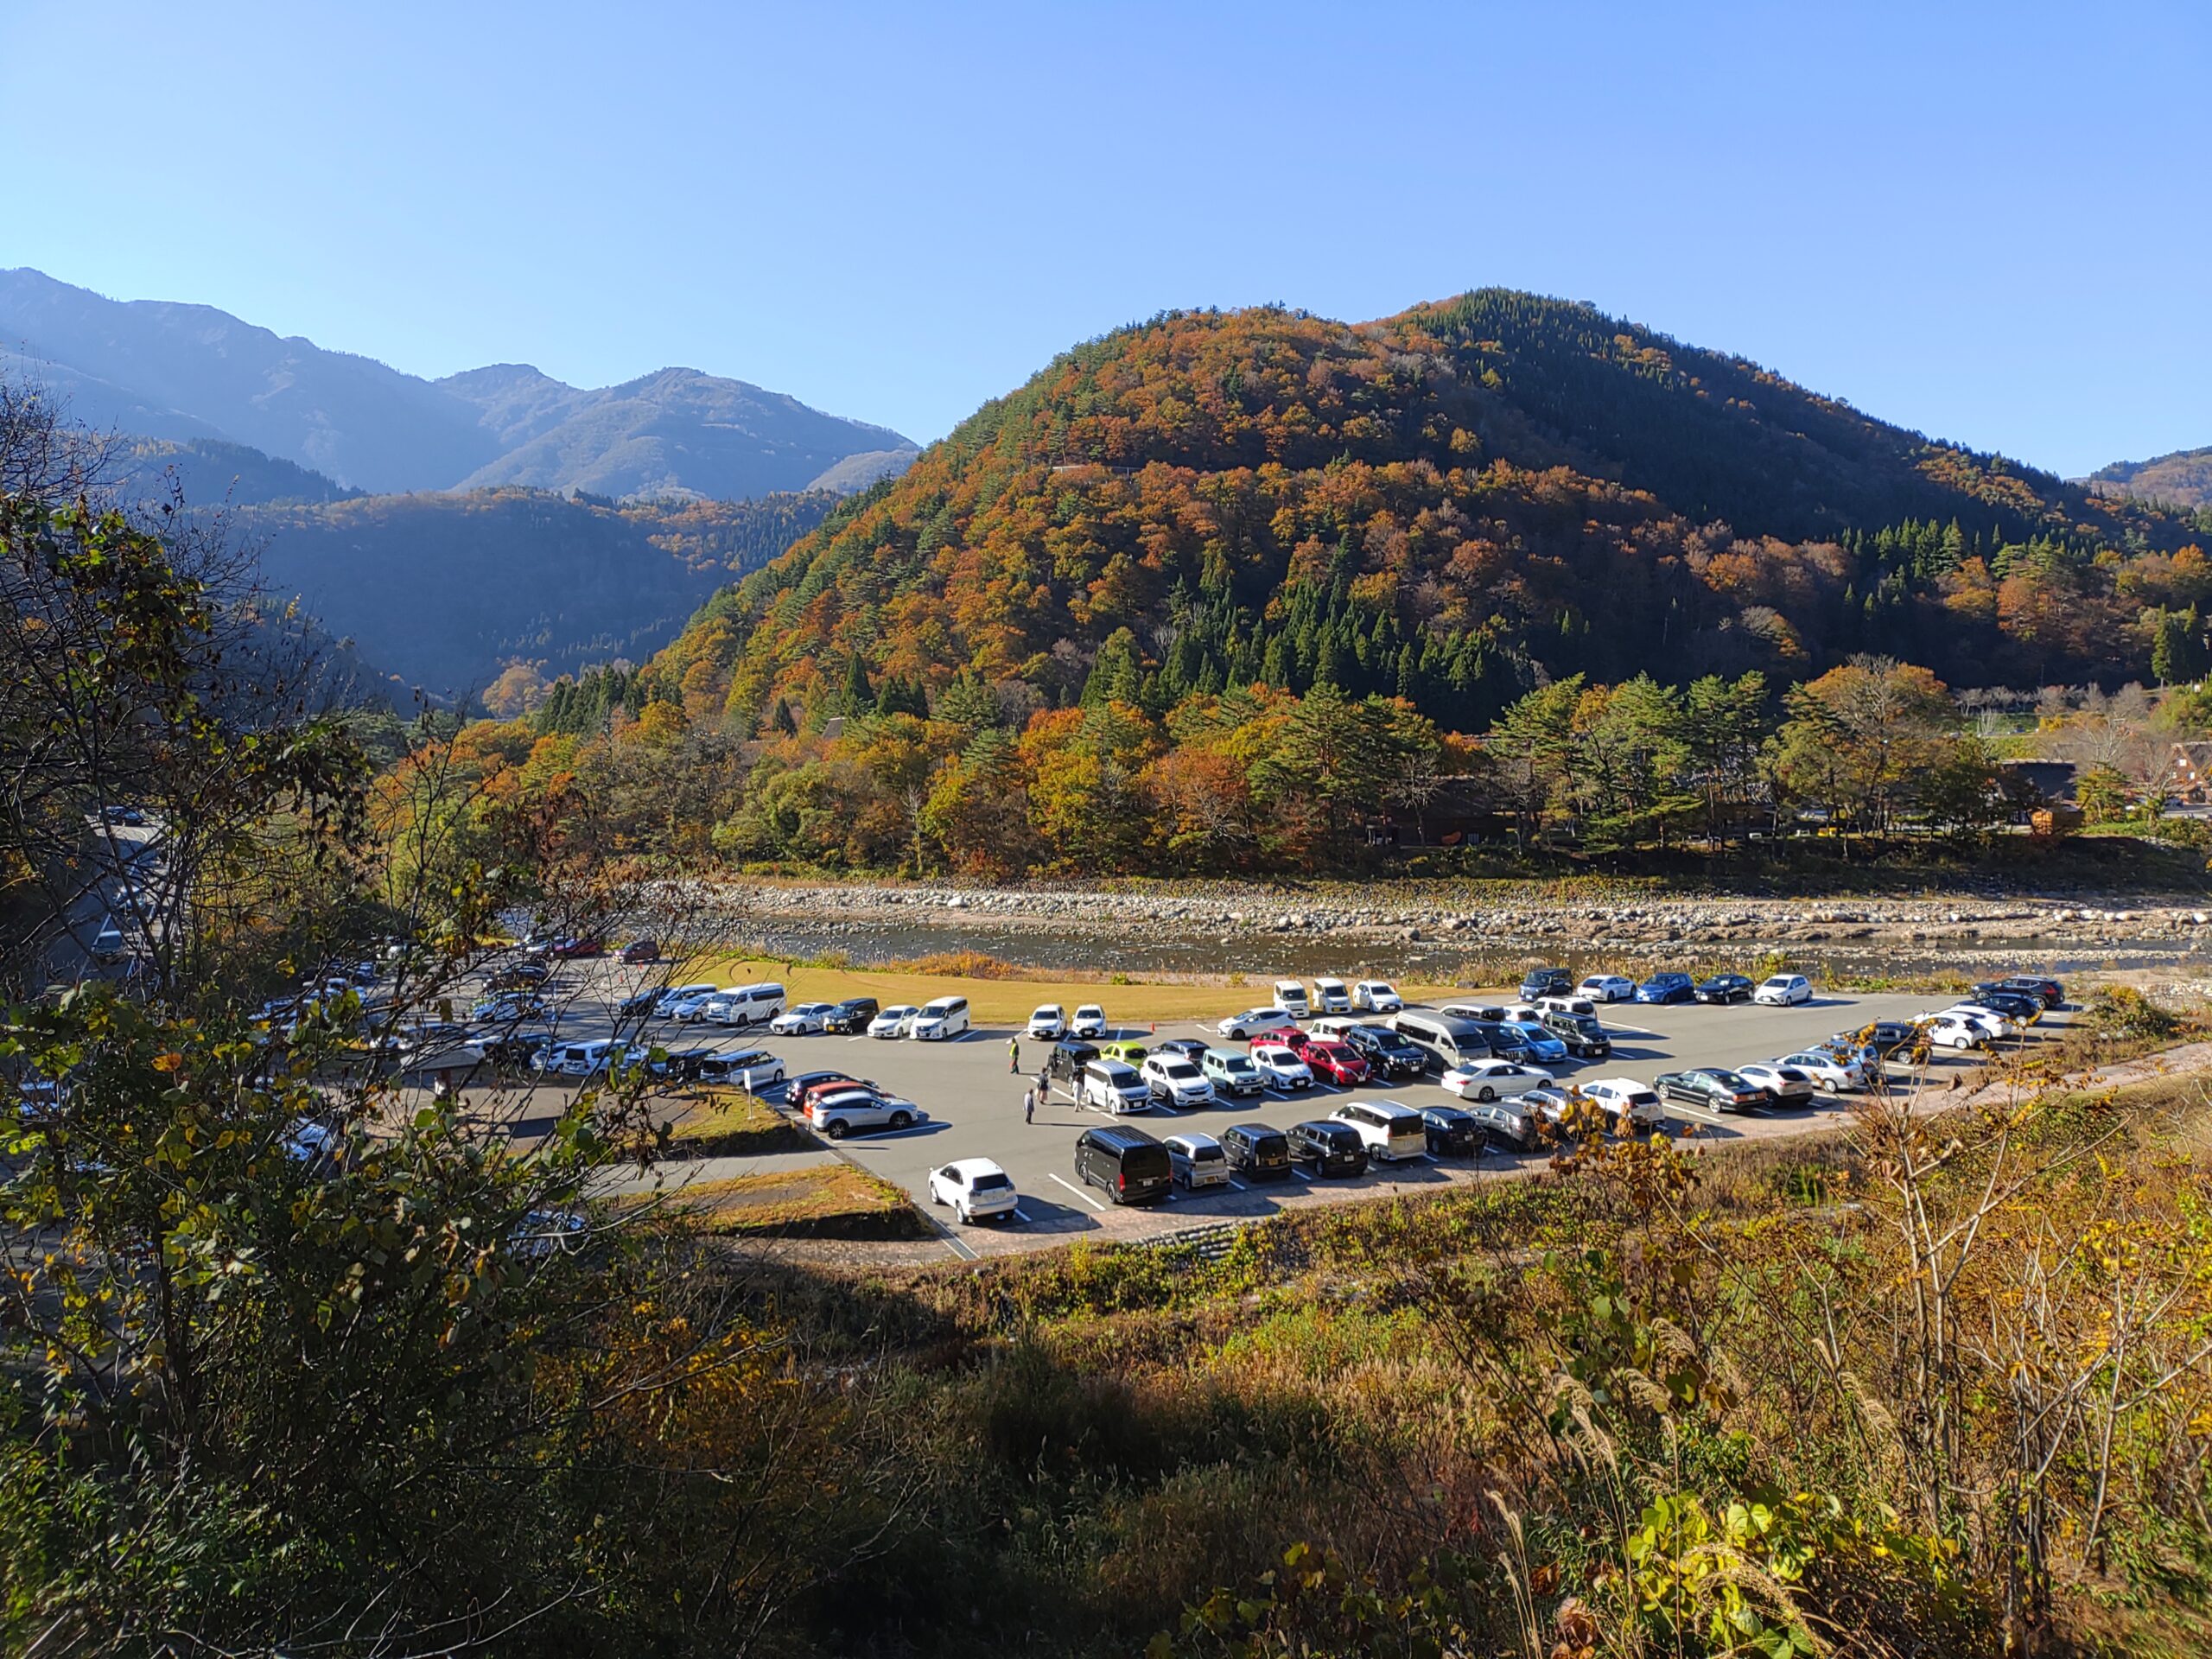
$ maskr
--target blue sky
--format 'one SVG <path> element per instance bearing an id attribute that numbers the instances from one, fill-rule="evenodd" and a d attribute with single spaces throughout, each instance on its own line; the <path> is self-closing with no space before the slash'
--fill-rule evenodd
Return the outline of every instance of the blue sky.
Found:
<path id="1" fill-rule="evenodd" d="M 672 363 L 740 377 L 928 440 L 1077 340 L 1165 308 L 1278 301 L 1352 320 L 1488 283 L 1583 298 L 1694 342 L 1737 351 L 1888 419 L 2069 472 L 2212 440 L 2212 5 L 1261 5 L 414 4 L 264 6 L 10 0 L 0 7 L 0 153 L 14 157 L 0 265 L 27 264 L 116 296 L 196 300 L 424 375 L 517 359 L 577 384 L 608 384 Z"/>

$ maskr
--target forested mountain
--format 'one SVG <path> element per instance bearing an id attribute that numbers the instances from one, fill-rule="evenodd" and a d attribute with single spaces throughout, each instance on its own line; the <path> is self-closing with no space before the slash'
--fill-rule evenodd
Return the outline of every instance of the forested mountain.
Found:
<path id="1" fill-rule="evenodd" d="M 321 503 L 348 499 L 362 493 L 340 485 L 323 474 L 245 446 L 213 439 L 168 440 L 141 438 L 128 443 L 116 457 L 117 486 L 128 498 L 165 501 L 175 493 L 190 505 L 245 505 L 279 503 Z"/>
<path id="2" fill-rule="evenodd" d="M 2212 509 L 2212 447 L 2173 452 L 2143 462 L 2117 462 L 2100 469 L 2087 480 L 2091 488 L 2101 493 L 2158 500 L 2197 509 Z"/>
<path id="3" fill-rule="evenodd" d="M 1529 686 L 1579 672 L 1612 683 L 1647 671 L 1670 683 L 1756 668 L 1786 683 L 1865 651 L 1904 657 L 1960 685 L 2144 675 L 2158 613 L 2202 614 L 2212 588 L 2189 519 L 2101 498 L 2050 474 L 1886 425 L 1741 360 L 1693 348 L 1580 306 L 1491 289 L 1357 327 L 1277 309 L 1171 315 L 1077 347 L 931 448 L 897 481 L 845 505 L 818 532 L 712 605 L 653 670 L 691 713 L 755 720 L 778 702 L 826 707 L 851 664 L 936 690 L 963 668 L 1052 703 L 1074 701 L 1104 657 L 1133 667 L 1148 707 L 1246 683 L 1402 696 L 1452 728 L 1475 731 Z"/>
<path id="4" fill-rule="evenodd" d="M 433 383 L 363 358 L 281 337 L 211 307 L 156 302 L 118 302 L 26 269 L 0 271 L 0 372 L 52 392 L 86 425 L 157 439 L 231 441 L 323 474 L 345 486 L 388 493 L 512 483 L 608 494 L 661 493 L 725 498 L 840 486 L 855 458 L 867 457 L 875 472 L 900 465 L 913 446 L 886 429 L 825 415 L 785 396 L 687 369 L 666 369 L 612 389 L 574 389 L 524 365 L 496 365 Z"/>
<path id="5" fill-rule="evenodd" d="M 537 664 L 549 677 L 593 661 L 648 656 L 667 640 L 707 595 L 734 576 L 758 567 L 820 522 L 836 499 L 828 493 L 784 493 L 741 503 L 613 504 L 517 488 L 457 493 L 385 496 L 248 510 L 239 516 L 245 537 L 262 545 L 264 578 L 279 595 L 298 594 L 333 633 L 351 639 L 370 663 L 444 696 L 483 688 L 513 658 Z"/>

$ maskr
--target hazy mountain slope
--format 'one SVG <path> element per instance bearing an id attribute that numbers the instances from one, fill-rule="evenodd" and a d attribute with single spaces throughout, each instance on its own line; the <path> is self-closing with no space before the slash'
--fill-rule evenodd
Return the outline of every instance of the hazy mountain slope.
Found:
<path id="1" fill-rule="evenodd" d="M 819 522 L 836 499 L 829 494 L 780 495 L 751 502 L 609 508 L 537 492 L 511 489 L 467 493 L 370 497 L 309 507 L 257 509 L 242 515 L 245 531 L 264 543 L 264 578 L 278 594 L 296 594 L 334 634 L 351 639 L 377 667 L 445 695 L 484 686 L 513 658 L 544 664 L 548 675 L 621 655 L 642 660 L 671 638 L 692 611 L 720 585 L 770 559 Z"/>
<path id="2" fill-rule="evenodd" d="M 494 456 L 496 441 L 479 425 L 475 410 L 429 384 L 369 359 L 324 350 L 304 340 L 283 338 L 211 307 L 148 301 L 118 302 L 26 270 L 0 272 L 0 338 L 32 356 L 124 390 L 149 408 L 172 410 L 195 424 L 191 429 L 138 428 L 158 436 L 218 435 L 321 471 L 343 484 L 378 490 L 442 488 Z"/>
<path id="3" fill-rule="evenodd" d="M 2190 508 L 2212 508 L 2212 447 L 2172 452 L 2144 462 L 2118 462 L 2100 469 L 2086 481 L 2091 488 L 2101 493 L 2160 500 Z"/>
<path id="4" fill-rule="evenodd" d="M 191 505 L 331 502 L 359 494 L 322 474 L 245 446 L 210 438 L 181 442 L 142 438 L 131 442 L 118 456 L 118 489 L 141 499 L 168 499 L 175 491 Z"/>

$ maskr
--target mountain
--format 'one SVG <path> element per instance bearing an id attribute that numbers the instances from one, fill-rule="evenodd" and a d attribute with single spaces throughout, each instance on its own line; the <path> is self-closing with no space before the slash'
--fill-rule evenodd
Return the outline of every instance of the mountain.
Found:
<path id="1" fill-rule="evenodd" d="M 2173 452 L 2144 462 L 2117 462 L 2098 470 L 2085 482 L 2100 493 L 2158 500 L 2179 506 L 2202 509 L 2212 508 L 2212 447 Z"/>
<path id="2" fill-rule="evenodd" d="M 372 360 L 277 335 L 207 306 L 143 301 L 118 302 L 23 268 L 0 271 L 0 373 L 46 388 L 88 425 L 160 440 L 233 442 L 325 474 L 340 486 L 382 493 L 512 484 L 615 495 L 658 494 L 725 499 L 811 488 L 864 457 L 863 471 L 901 467 L 914 446 L 888 429 L 823 414 L 784 395 L 687 369 L 665 369 L 613 388 L 575 389 L 524 365 L 495 365 L 430 382 Z"/>
<path id="3" fill-rule="evenodd" d="M 741 503 L 612 504 L 513 487 L 454 494 L 417 493 L 248 509 L 238 515 L 243 535 L 261 545 L 263 579 L 279 597 L 297 594 L 331 633 L 346 639 L 379 669 L 444 696 L 481 689 L 513 659 L 537 664 L 548 677 L 616 657 L 641 660 L 663 645 L 717 587 L 767 561 L 820 522 L 837 499 L 827 493 L 773 495 Z"/>
<path id="4" fill-rule="evenodd" d="M 1611 683 L 1647 671 L 1666 682 L 1755 668 L 1788 682 L 1866 651 L 1911 659 L 1964 686 L 2143 674 L 2145 607 L 2195 603 L 2204 561 L 2171 558 L 2193 531 L 2181 517 L 2101 498 L 2046 473 L 1887 424 L 1737 357 L 1694 347 L 1583 305 L 1490 289 L 1360 326 L 1274 308 L 1171 315 L 1077 346 L 931 448 L 901 476 L 844 504 L 816 533 L 715 601 L 652 667 L 654 680 L 695 710 L 752 718 L 776 700 L 832 706 L 851 668 L 941 690 L 963 668 L 1046 703 L 1073 702 L 1107 661 L 1154 706 L 1248 682 L 1402 695 L 1458 729 L 1477 729 L 1526 688 L 1580 671 Z"/>
<path id="5" fill-rule="evenodd" d="M 265 454 L 247 446 L 204 437 L 182 441 L 142 438 L 126 443 L 117 458 L 117 489 L 127 497 L 162 501 L 179 495 L 187 505 L 239 506 L 279 503 L 321 503 L 346 499 L 360 494 L 316 472 Z"/>

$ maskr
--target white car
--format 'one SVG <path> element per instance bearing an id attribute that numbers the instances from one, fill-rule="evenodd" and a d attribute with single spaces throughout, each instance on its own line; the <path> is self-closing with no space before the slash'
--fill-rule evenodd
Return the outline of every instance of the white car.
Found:
<path id="1" fill-rule="evenodd" d="M 711 991 L 706 994 L 684 996 L 668 1005 L 662 1017 L 671 1021 L 696 1023 L 708 1020 L 718 994 Z"/>
<path id="2" fill-rule="evenodd" d="M 931 1172 L 927 1188 L 932 1203 L 951 1208 L 963 1225 L 979 1221 L 1001 1219 L 1015 1214 L 1020 1197 L 1006 1171 L 996 1162 L 984 1157 L 960 1160 Z"/>
<path id="3" fill-rule="evenodd" d="M 966 1033 L 970 1028 L 969 1004 L 965 997 L 950 996 L 933 1000 L 917 1011 L 906 1034 L 922 1041 L 948 1040 Z"/>
<path id="4" fill-rule="evenodd" d="M 1025 1034 L 1033 1040 L 1049 1041 L 1058 1039 L 1066 1033 L 1067 1024 L 1064 1010 L 1060 1005 L 1039 1005 L 1029 1018 Z"/>
<path id="5" fill-rule="evenodd" d="M 2016 1021 L 2000 1011 L 1980 1005 L 1961 1002 L 1941 1012 L 1959 1015 L 1979 1024 L 1994 1037 L 2000 1039 L 2018 1034 L 2021 1028 Z"/>
<path id="6" fill-rule="evenodd" d="M 1169 1136 L 1164 1141 L 1171 1162 L 1171 1182 L 1190 1190 L 1229 1184 L 1231 1179 L 1224 1149 L 1214 1137 L 1198 1132 Z"/>
<path id="7" fill-rule="evenodd" d="M 1358 1135 L 1371 1160 L 1388 1162 L 1408 1161 L 1427 1155 L 1427 1129 L 1421 1113 L 1395 1101 L 1350 1102 L 1332 1113 L 1329 1121 L 1349 1126 Z"/>
<path id="8" fill-rule="evenodd" d="M 1214 1098 L 1213 1086 L 1189 1056 L 1171 1052 L 1153 1054 L 1145 1058 L 1139 1069 L 1154 1100 L 1177 1109 L 1211 1104 Z"/>
<path id="9" fill-rule="evenodd" d="M 1355 1010 L 1380 1014 L 1401 1012 L 1405 1005 L 1402 996 L 1388 981 L 1366 980 L 1356 982 L 1351 994 L 1351 1006 Z"/>
<path id="10" fill-rule="evenodd" d="M 879 1039 L 897 1039 L 906 1035 L 919 1009 L 911 1005 L 896 1005 L 882 1009 L 869 1023 L 866 1031 L 866 1036 Z"/>
<path id="11" fill-rule="evenodd" d="M 1867 1085 L 1867 1073 L 1863 1066 L 1822 1050 L 1809 1050 L 1781 1056 L 1773 1064 L 1804 1071 L 1821 1088 L 1834 1094 L 1865 1090 Z"/>
<path id="12" fill-rule="evenodd" d="M 1914 1022 L 1924 1032 L 1930 1045 L 1961 1052 L 1986 1046 L 1991 1039 L 1989 1033 L 1982 1025 L 1957 1014 L 1944 1012 L 1921 1015 Z"/>
<path id="13" fill-rule="evenodd" d="M 1459 1098 L 1488 1102 L 1548 1085 L 1554 1080 L 1548 1071 L 1513 1061 L 1493 1059 L 1453 1068 L 1442 1075 L 1441 1087 Z"/>
<path id="14" fill-rule="evenodd" d="M 1812 991 L 1808 980 L 1803 975 L 1784 974 L 1771 976 L 1761 982 L 1754 991 L 1752 1000 L 1755 1005 L 1784 1007 L 1804 1004 L 1811 1001 Z"/>
<path id="15" fill-rule="evenodd" d="M 748 988 L 741 986 L 724 987 L 705 1001 L 697 1014 L 686 1017 L 723 1024 L 735 1023 L 734 1017 Z"/>
<path id="16" fill-rule="evenodd" d="M 1103 1038 L 1107 1034 L 1108 1020 L 1102 1006 L 1093 1004 L 1078 1006 L 1070 1027 L 1069 1033 L 1071 1037 L 1088 1039 Z"/>
<path id="17" fill-rule="evenodd" d="M 1578 994 L 1595 1002 L 1609 1003 L 1633 1000 L 1636 981 L 1620 975 L 1599 975 L 1585 978 L 1577 988 Z"/>
<path id="18" fill-rule="evenodd" d="M 807 1113 L 811 1123 L 833 1140 L 841 1140 L 854 1130 L 877 1128 L 902 1130 L 913 1124 L 927 1121 L 927 1115 L 910 1102 L 864 1085 L 819 1096 Z"/>
<path id="19" fill-rule="evenodd" d="M 1580 1093 L 1613 1117 L 1637 1127 L 1656 1127 L 1666 1123 L 1668 1112 L 1659 1095 L 1649 1085 L 1633 1079 L 1617 1077 L 1592 1081 L 1580 1085 Z"/>
<path id="20" fill-rule="evenodd" d="M 1734 1068 L 1738 1075 L 1764 1091 L 1777 1107 L 1810 1106 L 1818 1089 L 1810 1075 L 1796 1067 L 1764 1062 L 1747 1065 Z"/>
<path id="21" fill-rule="evenodd" d="M 727 1052 L 709 1056 L 714 1066 L 724 1078 L 737 1080 L 752 1092 L 785 1082 L 785 1070 L 781 1058 L 765 1050 L 755 1048 Z"/>
<path id="22" fill-rule="evenodd" d="M 1230 1039 L 1242 1040 L 1272 1032 L 1280 1032 L 1294 1027 L 1298 1022 L 1288 1010 L 1277 1007 L 1246 1010 L 1222 1020 L 1216 1027 L 1219 1034 Z"/>
<path id="23" fill-rule="evenodd" d="M 669 988 L 662 993 L 652 1006 L 652 1014 L 654 1018 L 663 1020 L 696 1017 L 696 1011 L 703 1007 L 706 1001 L 716 994 L 717 988 L 710 983 L 701 983 Z M 685 1014 L 677 1011 L 688 1007 L 695 1012 Z"/>
<path id="24" fill-rule="evenodd" d="M 1284 1045 L 1265 1042 L 1255 1045 L 1249 1051 L 1249 1058 L 1270 1086 L 1277 1088 L 1302 1089 L 1313 1083 L 1313 1071 L 1294 1050 Z"/>
<path id="25" fill-rule="evenodd" d="M 818 1033 L 823 1031 L 826 1016 L 833 1011 L 836 1005 L 823 1002 L 808 1002 L 797 1005 L 775 1016 L 769 1025 L 770 1033 L 778 1035 L 791 1035 Z"/>
<path id="26" fill-rule="evenodd" d="M 1312 1006 L 1313 1011 L 1319 1014 L 1350 1014 L 1353 1006 L 1345 982 L 1338 978 L 1322 977 L 1313 980 Z"/>

